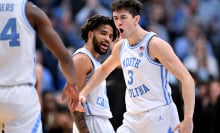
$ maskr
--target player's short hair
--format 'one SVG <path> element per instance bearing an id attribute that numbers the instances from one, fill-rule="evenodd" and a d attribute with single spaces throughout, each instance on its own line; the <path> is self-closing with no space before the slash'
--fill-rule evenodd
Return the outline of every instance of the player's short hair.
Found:
<path id="1" fill-rule="evenodd" d="M 95 30 L 102 26 L 103 25 L 108 25 L 112 27 L 113 29 L 113 38 L 112 42 L 113 41 L 117 38 L 119 37 L 119 33 L 116 27 L 112 18 L 110 17 L 105 16 L 101 15 L 97 15 L 99 14 L 95 15 L 87 19 L 86 23 L 81 27 L 81 37 L 86 43 L 88 40 L 88 32 L 91 31 Z"/>
<path id="2" fill-rule="evenodd" d="M 127 10 L 133 17 L 137 15 L 140 15 L 141 13 L 142 7 L 142 3 L 138 0 L 116 0 L 112 2 L 111 7 L 113 12 L 116 11 L 123 10 Z"/>

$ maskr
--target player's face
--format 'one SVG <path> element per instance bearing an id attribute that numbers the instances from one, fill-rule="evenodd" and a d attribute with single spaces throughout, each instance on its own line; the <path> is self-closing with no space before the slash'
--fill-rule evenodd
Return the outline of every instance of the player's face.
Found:
<path id="1" fill-rule="evenodd" d="M 136 24 L 134 17 L 126 10 L 118 10 L 120 11 L 115 11 L 113 12 L 113 16 L 114 22 L 120 33 L 120 37 L 122 38 L 126 38 L 130 36 L 133 32 L 134 33 L 135 24 Z"/>
<path id="2" fill-rule="evenodd" d="M 101 55 L 105 54 L 107 51 L 109 47 L 112 42 L 113 36 L 113 30 L 111 26 L 107 25 L 102 25 L 104 26 L 101 26 L 98 30 L 94 31 L 94 35 L 92 39 L 93 41 L 94 50 Z"/>

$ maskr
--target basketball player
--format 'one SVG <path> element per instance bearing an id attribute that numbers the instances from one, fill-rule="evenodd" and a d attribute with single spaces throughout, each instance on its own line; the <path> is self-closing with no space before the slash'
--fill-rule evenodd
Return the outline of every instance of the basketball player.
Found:
<path id="1" fill-rule="evenodd" d="M 41 112 L 39 100 L 35 85 L 36 81 L 35 66 L 35 38 L 37 33 L 45 44 L 58 60 L 61 68 L 66 78 L 67 82 L 63 94 L 63 100 L 68 99 L 69 104 L 73 109 L 78 103 L 78 92 L 74 75 L 74 69 L 72 60 L 70 55 L 63 44 L 57 33 L 55 32 L 49 19 L 43 11 L 31 3 L 24 0 L 0 0 L 0 16 L 1 20 L 0 25 L 0 132 L 4 124 L 4 129 L 6 133 L 42 133 Z"/>
<path id="2" fill-rule="evenodd" d="M 105 62 L 98 68 L 89 81 L 79 94 L 83 97 L 79 99 L 85 102 L 85 98 L 93 88 L 100 84 L 115 68 L 121 65 L 123 72 L 127 88 L 125 97 L 126 101 L 126 110 L 124 117 L 123 124 L 117 129 L 117 133 L 179 133 L 192 133 L 193 127 L 193 121 L 192 123 L 194 108 L 195 96 L 194 92 L 195 84 L 190 74 L 177 57 L 168 43 L 158 37 L 155 33 L 147 31 L 140 27 L 139 22 L 140 18 L 141 4 L 138 0 L 117 0 L 112 3 L 113 18 L 116 26 L 119 29 L 121 40 L 115 45 L 111 54 Z M 169 71 L 178 78 L 182 86 L 182 92 L 184 103 L 184 120 L 179 123 L 178 113 L 175 105 L 173 102 L 171 95 L 171 89 L 168 80 L 168 71 Z"/>
<path id="3" fill-rule="evenodd" d="M 81 30 L 81 36 L 85 43 L 83 47 L 77 50 L 72 58 L 74 62 L 76 73 L 76 78 L 78 87 L 80 91 L 85 85 L 95 71 L 101 64 L 99 60 L 102 55 L 106 54 L 112 41 L 114 41 L 118 35 L 118 33 L 113 21 L 111 18 L 100 15 L 96 15 L 91 17 L 90 17 L 82 27 Z M 86 120 L 86 123 L 90 133 L 113 133 L 115 132 L 109 120 L 112 117 L 106 92 L 106 81 L 104 80 L 95 88 L 98 88 L 89 93 L 87 97 L 87 101 L 84 106 L 86 111 L 83 115 L 79 112 L 74 111 L 74 116 L 75 122 L 73 126 L 73 133 L 85 133 L 86 128 L 85 121 L 83 126 L 82 122 Z M 86 118 L 83 120 L 83 116 Z M 77 124 L 78 130 L 76 127 Z"/>

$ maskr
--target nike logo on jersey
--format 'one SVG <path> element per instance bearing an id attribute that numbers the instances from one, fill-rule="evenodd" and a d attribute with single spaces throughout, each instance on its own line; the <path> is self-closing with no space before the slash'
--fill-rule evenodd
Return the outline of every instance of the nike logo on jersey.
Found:
<path id="1" fill-rule="evenodd" d="M 160 115 L 159 119 L 157 120 L 160 121 L 165 119 Z"/>

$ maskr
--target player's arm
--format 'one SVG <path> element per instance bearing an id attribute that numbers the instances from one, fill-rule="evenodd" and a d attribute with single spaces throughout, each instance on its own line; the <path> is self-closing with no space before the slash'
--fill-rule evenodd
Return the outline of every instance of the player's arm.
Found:
<path id="1" fill-rule="evenodd" d="M 71 57 L 69 53 L 65 47 L 61 39 L 53 28 L 53 26 L 50 21 L 46 14 L 39 8 L 30 2 L 27 2 L 26 9 L 26 14 L 29 21 L 32 26 L 36 31 L 38 34 L 40 38 L 46 46 L 58 60 L 60 64 L 63 73 L 67 81 L 67 84 L 65 85 L 62 98 L 64 99 L 68 97 L 69 99 L 69 104 L 75 107 L 78 103 L 78 91 L 74 75 L 74 66 Z"/>
<path id="2" fill-rule="evenodd" d="M 36 78 L 37 82 L 35 86 L 38 92 L 41 92 L 41 87 L 43 75 L 43 68 L 41 64 L 37 63 L 36 66 Z"/>
<path id="3" fill-rule="evenodd" d="M 179 128 L 184 132 L 182 133 L 191 133 L 193 128 L 193 124 L 192 122 L 194 110 L 195 100 L 195 84 L 193 79 L 190 74 L 187 70 L 182 63 L 175 54 L 172 48 L 168 43 L 157 37 L 153 37 L 152 39 L 149 47 L 150 55 L 153 59 L 157 59 L 161 63 L 181 82 L 182 92 L 184 103 L 184 121 L 181 123 L 183 123 L 182 128 L 178 127 Z"/>
<path id="4" fill-rule="evenodd" d="M 114 47 L 111 54 L 109 56 L 104 62 L 95 72 L 90 79 L 83 89 L 80 91 L 80 95 L 84 97 L 88 95 L 92 90 L 93 89 L 98 85 L 105 79 L 106 79 L 109 74 L 117 67 L 120 66 L 119 54 L 121 45 L 121 41 L 119 41 Z"/>
<path id="5" fill-rule="evenodd" d="M 35 87 L 37 91 L 39 98 L 41 106 L 42 109 L 43 107 L 42 98 L 41 91 L 41 87 L 43 75 L 43 68 L 41 64 L 39 63 L 37 63 L 36 66 L 36 80 L 37 78 L 36 82 Z"/>
<path id="6" fill-rule="evenodd" d="M 72 117 L 73 118 L 76 125 L 78 129 L 79 133 L 90 133 L 86 123 L 85 118 L 83 112 L 75 111 L 71 113 Z"/>
<path id="7" fill-rule="evenodd" d="M 79 91 L 81 91 L 83 87 L 86 83 L 86 76 L 93 71 L 93 65 L 91 61 L 87 55 L 82 53 L 78 53 L 72 57 L 75 67 L 76 74 L 76 78 L 77 84 L 79 88 Z M 74 112 L 71 112 L 72 117 L 77 127 L 79 132 L 82 133 L 89 133 L 89 130 L 86 123 L 83 112 L 76 111 L 72 111 Z"/>
<path id="8" fill-rule="evenodd" d="M 46 14 L 39 8 L 29 2 L 28 1 L 27 8 L 27 15 L 30 22 L 32 26 L 36 31 L 38 34 L 40 38 L 46 46 L 59 61 L 62 69 L 67 79 L 68 83 L 74 84 L 75 82 L 75 80 L 73 72 L 74 72 L 72 60 L 70 55 L 64 45 L 61 39 L 57 33 L 53 28 L 53 26 Z"/>

